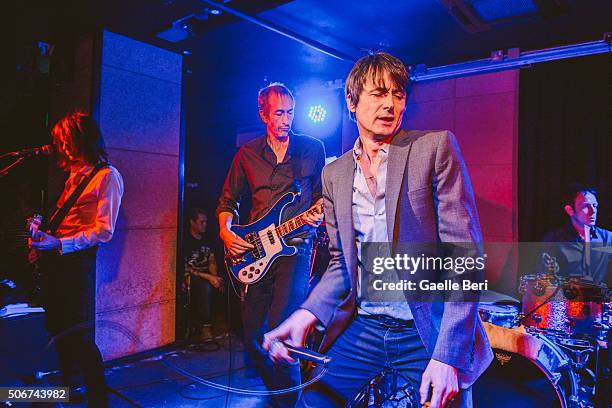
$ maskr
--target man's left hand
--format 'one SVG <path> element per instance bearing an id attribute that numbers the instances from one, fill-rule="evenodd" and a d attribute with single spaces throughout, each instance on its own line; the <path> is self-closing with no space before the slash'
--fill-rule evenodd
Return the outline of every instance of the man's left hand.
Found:
<path id="1" fill-rule="evenodd" d="M 425 404 L 429 400 L 430 403 L 429 408 L 443 408 L 459 392 L 457 375 L 457 371 L 455 367 L 449 365 L 439 361 L 431 359 L 423 374 L 420 389 L 420 400 L 421 404 Z M 430 396 L 430 386 L 433 390 Z"/>
<path id="2" fill-rule="evenodd" d="M 37 240 L 30 240 L 30 247 L 41 250 L 50 250 L 57 249 L 61 247 L 61 243 L 59 239 L 51 235 L 45 233 L 40 230 L 37 234 Z"/>
<path id="3" fill-rule="evenodd" d="M 303 218 L 306 223 L 311 226 L 316 228 L 320 225 L 322 221 L 324 216 L 323 212 L 319 213 L 315 211 L 315 212 L 311 213 L 311 214 L 307 212 L 302 215 Z M 323 202 L 321 197 L 311 208 L 311 209 Z"/>
<path id="4" fill-rule="evenodd" d="M 207 278 L 206 278 L 215 289 L 222 290 L 223 288 L 224 281 L 222 277 L 215 275 L 210 274 Z"/>

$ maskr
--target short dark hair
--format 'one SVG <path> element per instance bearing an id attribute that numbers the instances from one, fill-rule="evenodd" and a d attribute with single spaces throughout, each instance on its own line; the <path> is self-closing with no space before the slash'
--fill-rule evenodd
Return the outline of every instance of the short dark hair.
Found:
<path id="1" fill-rule="evenodd" d="M 269 109 L 269 96 L 273 93 L 279 96 L 283 95 L 291 97 L 293 101 L 295 100 L 290 90 L 283 84 L 279 82 L 274 82 L 259 90 L 258 95 L 258 106 L 259 110 L 265 114 L 267 114 Z"/>
<path id="2" fill-rule="evenodd" d="M 68 146 L 74 154 L 80 157 L 89 164 L 94 165 L 101 161 L 108 161 L 108 157 L 102 135 L 96 122 L 91 115 L 78 111 L 69 114 L 58 120 L 51 130 L 52 141 L 57 152 L 62 141 Z M 60 166 L 64 167 L 67 165 L 66 158 L 60 157 Z"/>
<path id="3" fill-rule="evenodd" d="M 207 215 L 206 211 L 201 208 L 197 207 L 196 207 L 189 209 L 188 215 L 188 219 L 189 221 L 193 221 L 197 220 L 197 219 L 200 214 L 204 215 L 206 219 L 208 219 L 208 215 Z"/>
<path id="4" fill-rule="evenodd" d="M 359 59 L 352 68 L 347 78 L 345 85 L 345 95 L 354 105 L 358 104 L 360 95 L 368 78 L 371 77 L 375 82 L 379 78 L 386 72 L 390 75 L 394 85 L 404 90 L 408 93 L 409 89 L 409 75 L 406 66 L 397 58 L 385 52 L 375 52 L 367 55 Z"/>
<path id="5" fill-rule="evenodd" d="M 563 206 L 569 205 L 574 209 L 575 200 L 579 193 L 585 194 L 590 193 L 597 197 L 597 192 L 595 187 L 577 182 L 573 182 L 568 184 L 563 194 Z"/>

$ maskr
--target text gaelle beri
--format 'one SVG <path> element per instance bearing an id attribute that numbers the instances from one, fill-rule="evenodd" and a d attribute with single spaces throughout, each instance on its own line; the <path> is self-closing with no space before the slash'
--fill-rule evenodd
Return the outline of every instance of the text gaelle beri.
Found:
<path id="1" fill-rule="evenodd" d="M 452 271 L 459 275 L 474 271 L 484 271 L 486 255 L 478 257 L 440 257 L 423 255 L 415 257 L 404 254 L 398 254 L 394 257 L 377 257 L 373 258 L 372 274 L 380 275 L 387 271 L 405 271 L 413 275 L 419 270 L 441 270 Z M 396 290 L 407 290 L 412 291 L 417 289 L 435 291 L 455 291 L 462 290 L 467 291 L 488 290 L 488 280 L 476 282 L 469 279 L 464 279 L 460 282 L 450 279 L 439 282 L 435 282 L 425 279 L 416 282 L 403 279 L 398 281 L 386 282 L 381 279 L 375 279 L 372 283 L 373 289 L 377 291 Z"/>

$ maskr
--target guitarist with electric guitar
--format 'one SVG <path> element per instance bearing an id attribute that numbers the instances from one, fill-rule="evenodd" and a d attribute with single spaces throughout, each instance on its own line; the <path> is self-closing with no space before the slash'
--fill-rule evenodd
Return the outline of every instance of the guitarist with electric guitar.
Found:
<path id="1" fill-rule="evenodd" d="M 98 245 L 109 242 L 113 235 L 124 188 L 122 178 L 118 170 L 108 163 L 103 139 L 97 124 L 91 116 L 80 112 L 75 112 L 60 119 L 51 131 L 54 146 L 60 167 L 70 173 L 55 209 L 47 224 L 40 227 L 40 218 L 35 218 L 30 222 L 31 244 L 32 250 L 30 260 L 39 262 L 42 273 L 42 302 L 45 309 L 45 326 L 57 351 L 64 385 L 73 387 L 80 385 L 73 381 L 78 374 L 83 374 L 89 407 L 108 407 L 108 395 L 100 351 L 95 343 L 95 309 L 96 261 Z M 71 392 L 71 402 L 75 395 Z"/>
<path id="2" fill-rule="evenodd" d="M 298 363 L 273 365 L 261 347 L 263 333 L 275 327 L 299 307 L 307 297 L 313 241 L 317 227 L 323 219 L 321 187 L 321 172 L 325 162 L 325 154 L 322 142 L 313 138 L 291 132 L 294 110 L 294 98 L 290 91 L 281 83 L 272 83 L 260 91 L 258 96 L 259 116 L 266 126 L 266 134 L 243 145 L 235 155 L 226 178 L 217 210 L 220 228 L 220 236 L 226 248 L 226 264 L 234 281 L 241 290 L 241 308 L 246 350 L 268 389 L 286 388 L 300 383 L 300 368 Z M 238 225 L 239 206 L 246 194 L 250 195 L 252 205 L 246 225 Z M 272 405 L 280 407 L 292 407 L 297 400 L 298 393 L 273 396 Z"/>

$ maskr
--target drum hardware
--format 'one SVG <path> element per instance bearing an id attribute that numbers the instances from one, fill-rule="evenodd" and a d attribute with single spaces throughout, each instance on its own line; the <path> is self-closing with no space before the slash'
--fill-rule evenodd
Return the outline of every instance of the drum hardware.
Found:
<path id="1" fill-rule="evenodd" d="M 600 333 L 609 331 L 610 327 L 608 325 L 604 324 L 601 322 L 595 322 L 594 324 L 594 328 L 600 332 Z M 597 338 L 601 337 L 601 335 Z"/>
<path id="2" fill-rule="evenodd" d="M 538 281 L 536 285 L 534 287 L 533 291 L 536 296 L 541 296 L 543 295 L 546 288 L 542 283 Z"/>
<path id="3" fill-rule="evenodd" d="M 392 368 L 388 368 L 372 378 L 356 395 L 352 400 L 347 403 L 345 408 L 415 408 L 420 407 L 420 399 L 418 391 L 412 380 L 406 377 L 396 370 Z"/>
<path id="4" fill-rule="evenodd" d="M 547 274 L 552 275 L 556 277 L 558 277 L 558 273 L 560 269 L 560 267 L 556 258 L 545 252 L 543 252 L 541 256 L 543 265 Z"/>
<path id="5" fill-rule="evenodd" d="M 572 357 L 571 364 L 572 362 L 572 366 L 575 370 L 579 370 L 584 368 L 588 362 L 591 354 L 595 352 L 595 348 L 589 345 L 589 346 L 581 350 L 570 346 L 565 346 L 559 342 L 555 342 L 559 345 Z"/>
<path id="6" fill-rule="evenodd" d="M 603 309 L 602 316 L 600 320 L 600 323 L 605 330 L 609 330 L 612 329 L 612 303 L 610 302 L 605 302 L 603 305 Z"/>

